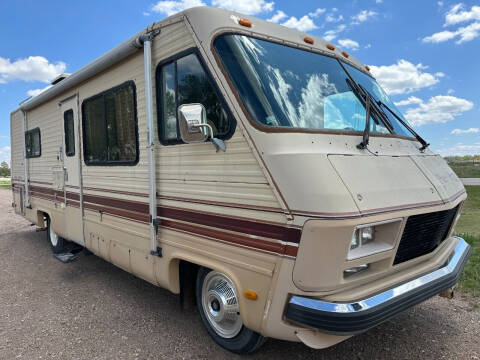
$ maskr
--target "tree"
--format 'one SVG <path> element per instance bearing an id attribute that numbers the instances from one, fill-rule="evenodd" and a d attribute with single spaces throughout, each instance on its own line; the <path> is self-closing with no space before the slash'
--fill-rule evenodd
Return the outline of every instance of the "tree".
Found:
<path id="1" fill-rule="evenodd" d="M 11 170 L 7 162 L 5 161 L 3 161 L 0 165 L 0 177 L 7 177 L 11 175 Z"/>

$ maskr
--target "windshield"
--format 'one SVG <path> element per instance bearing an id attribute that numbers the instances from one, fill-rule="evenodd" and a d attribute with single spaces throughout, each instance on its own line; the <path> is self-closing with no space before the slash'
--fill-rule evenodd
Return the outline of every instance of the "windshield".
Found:
<path id="1" fill-rule="evenodd" d="M 337 59 L 271 42 L 240 35 L 229 34 L 218 37 L 215 41 L 214 46 L 219 55 L 245 106 L 254 120 L 264 126 L 275 127 L 339 131 L 364 131 L 366 114 L 364 107 L 347 82 L 348 76 Z M 389 133 L 383 123 L 371 119 L 370 131 L 374 133 Z M 389 117 L 396 134 L 408 136 L 404 129 L 394 117 Z M 373 79 L 352 68 L 372 81 L 386 99 L 382 98 L 382 102 L 393 105 L 388 97 Z M 368 85 L 362 78 L 362 85 L 368 91 L 373 91 L 374 85 Z M 359 75 L 352 72 L 352 76 L 358 81 Z"/>

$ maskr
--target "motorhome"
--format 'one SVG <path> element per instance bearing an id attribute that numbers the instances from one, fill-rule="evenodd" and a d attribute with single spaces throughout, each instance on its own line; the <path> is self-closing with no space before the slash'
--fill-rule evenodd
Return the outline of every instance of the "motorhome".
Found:
<path id="1" fill-rule="evenodd" d="M 67 244 L 77 244 L 118 267 L 183 298 L 192 293 L 207 331 L 220 346 L 237 353 L 248 353 L 259 347 L 267 337 L 303 343 L 314 348 L 326 348 L 364 331 L 433 296 L 452 290 L 469 256 L 469 244 L 452 234 L 467 195 L 464 187 L 442 158 L 431 151 L 426 141 L 412 129 L 370 72 L 368 67 L 336 45 L 296 30 L 231 11 L 199 6 L 158 21 L 76 72 L 58 77 L 51 88 L 22 103 L 11 115 L 13 204 L 15 211 L 45 231 L 54 254 L 67 254 Z"/>

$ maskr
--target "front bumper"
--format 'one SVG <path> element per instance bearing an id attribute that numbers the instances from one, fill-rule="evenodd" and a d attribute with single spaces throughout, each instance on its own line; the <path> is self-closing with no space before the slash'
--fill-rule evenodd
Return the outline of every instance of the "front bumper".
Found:
<path id="1" fill-rule="evenodd" d="M 470 247 L 462 238 L 458 238 L 458 242 L 451 256 L 444 266 L 434 271 L 366 299 L 350 303 L 336 303 L 298 296 L 293 296 L 288 303 L 285 315 L 286 319 L 294 322 L 312 327 L 324 332 L 342 335 L 354 334 L 364 331 L 385 321 L 396 314 L 428 299 L 455 285 L 457 282 L 470 254 Z"/>

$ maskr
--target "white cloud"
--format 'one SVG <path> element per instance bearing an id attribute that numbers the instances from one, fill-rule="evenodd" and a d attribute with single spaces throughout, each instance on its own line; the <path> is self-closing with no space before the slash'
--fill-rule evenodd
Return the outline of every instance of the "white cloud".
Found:
<path id="1" fill-rule="evenodd" d="M 480 131 L 480 129 L 478 128 L 460 129 L 457 128 L 453 130 L 452 129 L 451 134 L 459 135 L 461 134 L 474 133 L 479 133 Z"/>
<path id="2" fill-rule="evenodd" d="M 439 8 L 442 8 L 444 6 L 444 2 L 442 1 L 437 1 L 437 4 Z"/>
<path id="3" fill-rule="evenodd" d="M 352 24 L 359 24 L 368 20 L 371 18 L 372 18 L 379 14 L 378 13 L 374 11 L 370 10 L 362 10 L 361 12 L 356 15 L 351 17 L 353 21 Z"/>
<path id="4" fill-rule="evenodd" d="M 326 41 L 331 41 L 337 37 L 339 33 L 343 32 L 346 28 L 346 25 L 342 24 L 340 25 L 338 25 L 336 29 L 326 31 L 323 36 Z"/>
<path id="5" fill-rule="evenodd" d="M 267 2 L 263 0 L 212 0 L 212 6 L 214 6 L 231 10 L 250 15 L 254 15 L 260 13 L 273 11 L 274 7 L 274 2 Z"/>
<path id="6" fill-rule="evenodd" d="M 10 165 L 11 154 L 11 150 L 10 146 L 5 146 L 0 148 L 0 163 L 4 161 L 5 161 Z"/>
<path id="7" fill-rule="evenodd" d="M 450 88 L 449 90 L 448 88 L 447 94 L 450 95 L 454 93 L 456 91 Z"/>
<path id="8" fill-rule="evenodd" d="M 41 56 L 29 56 L 31 57 L 16 60 L 12 63 L 9 59 L 0 57 L 0 83 L 6 83 L 14 80 L 33 81 L 48 82 L 66 70 L 66 64 L 63 62 L 51 63 L 45 58 Z"/>
<path id="9" fill-rule="evenodd" d="M 271 18 L 266 21 L 268 21 L 272 22 L 277 23 L 286 18 L 287 16 L 283 11 L 279 10 L 271 17 Z"/>
<path id="10" fill-rule="evenodd" d="M 469 145 L 458 143 L 455 145 L 449 148 L 443 148 L 437 149 L 437 152 L 441 154 L 443 156 L 451 156 L 456 155 L 460 156 L 467 155 L 471 155 L 480 153 L 480 143 L 477 142 Z"/>
<path id="11" fill-rule="evenodd" d="M 470 11 L 465 10 L 464 4 L 460 3 L 454 6 L 446 13 L 445 18 L 445 22 L 444 26 L 447 26 L 469 21 L 476 20 L 480 20 L 480 6 L 475 5 L 471 7 Z"/>
<path id="12" fill-rule="evenodd" d="M 474 104 L 468 100 L 447 95 L 438 95 L 433 97 L 432 97 L 426 102 L 417 103 L 415 107 L 407 108 L 404 114 L 405 118 L 414 126 L 418 126 L 435 123 L 444 123 L 452 120 L 463 113 L 472 109 Z"/>
<path id="13" fill-rule="evenodd" d="M 480 6 L 474 5 L 467 11 L 463 3 L 459 3 L 450 8 L 450 9 L 445 15 L 445 20 L 444 27 L 472 21 L 469 25 L 461 27 L 455 30 L 446 30 L 435 33 L 425 37 L 421 40 L 426 43 L 441 43 L 453 39 L 457 39 L 455 44 L 460 44 L 466 42 L 471 41 L 480 35 Z M 444 5 L 441 1 L 437 3 L 440 7 Z"/>
<path id="14" fill-rule="evenodd" d="M 53 85 L 47 85 L 45 88 L 29 90 L 27 92 L 28 95 L 33 97 L 38 95 L 51 87 Z"/>
<path id="15" fill-rule="evenodd" d="M 345 18 L 341 14 L 336 17 L 335 18 L 334 14 L 328 14 L 325 19 L 327 22 L 331 22 L 333 23 L 342 21 Z"/>
<path id="16" fill-rule="evenodd" d="M 322 14 L 325 13 L 326 9 L 324 8 L 318 8 L 313 12 L 308 13 L 309 16 L 312 17 L 317 17 Z"/>
<path id="17" fill-rule="evenodd" d="M 349 39 L 342 39 L 338 40 L 338 42 L 342 47 L 353 50 L 357 50 L 359 47 L 359 43 L 353 40 Z"/>
<path id="18" fill-rule="evenodd" d="M 371 48 L 372 46 L 369 42 L 367 45 L 366 44 L 364 48 L 367 49 Z"/>
<path id="19" fill-rule="evenodd" d="M 193 7 L 200 6 L 204 6 L 206 5 L 203 1 L 199 0 L 181 0 L 177 1 L 171 0 L 167 0 L 163 1 L 159 1 L 152 6 L 152 11 L 158 13 L 164 14 L 168 16 L 172 15 L 176 13 Z"/>
<path id="20" fill-rule="evenodd" d="M 402 59 L 395 64 L 387 66 L 378 66 L 370 65 L 371 72 L 374 76 L 389 94 L 396 94 L 409 93 L 419 89 L 431 86 L 439 82 L 439 77 L 444 75 L 441 73 L 433 74 L 421 71 L 427 68 L 420 63 L 416 65 L 406 60 Z"/>
<path id="21" fill-rule="evenodd" d="M 419 98 L 414 96 L 410 96 L 408 99 L 399 101 L 394 103 L 397 106 L 405 106 L 415 104 L 419 104 L 423 102 L 424 101 Z"/>
<path id="22" fill-rule="evenodd" d="M 283 25 L 288 27 L 297 29 L 301 31 L 308 31 L 313 30 L 318 28 L 313 21 L 308 15 L 304 15 L 302 18 L 298 19 L 294 16 L 290 17 L 287 21 L 282 24 Z"/>
<path id="23" fill-rule="evenodd" d="M 376 0 L 376 4 L 382 4 L 383 2 L 383 0 Z"/>
<path id="24" fill-rule="evenodd" d="M 447 30 L 435 33 L 422 39 L 423 42 L 430 43 L 438 43 L 447 41 L 457 37 L 459 38 L 455 43 L 459 44 L 470 41 L 476 38 L 480 35 L 480 22 L 475 22 L 465 27 L 462 27 L 455 31 L 447 31 Z"/>
<path id="25" fill-rule="evenodd" d="M 150 16 L 150 13 L 146 11 L 144 11 L 141 13 L 145 16 Z"/>

